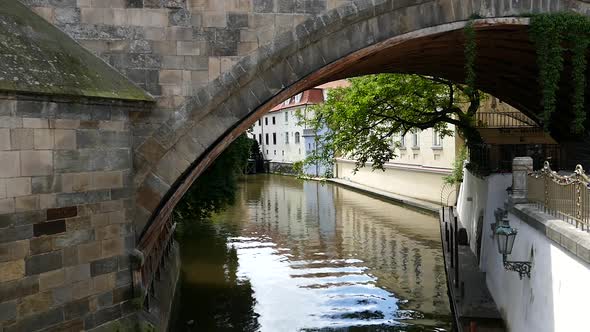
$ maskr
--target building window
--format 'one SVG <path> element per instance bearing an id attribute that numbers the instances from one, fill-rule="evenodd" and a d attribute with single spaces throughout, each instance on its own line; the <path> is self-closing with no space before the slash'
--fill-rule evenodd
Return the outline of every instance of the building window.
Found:
<path id="1" fill-rule="evenodd" d="M 272 118 L 272 123 L 273 125 L 276 124 L 276 120 L 274 116 Z"/>
<path id="2" fill-rule="evenodd" d="M 299 132 L 295 132 L 295 144 L 299 144 L 300 142 L 300 134 Z"/>
<path id="3" fill-rule="evenodd" d="M 412 148 L 419 148 L 419 139 L 418 132 L 414 132 L 413 134 L 412 132 L 411 138 Z"/>
<path id="4" fill-rule="evenodd" d="M 258 125 L 261 126 L 261 119 L 258 119 Z"/>
<path id="5" fill-rule="evenodd" d="M 282 156 L 286 155 L 285 154 L 284 150 L 282 150 Z"/>
<path id="6" fill-rule="evenodd" d="M 441 147 L 442 145 L 442 139 L 440 134 L 438 131 L 434 130 L 433 133 L 433 146 L 436 147 Z"/>
<path id="7" fill-rule="evenodd" d="M 273 135 L 273 144 L 276 145 L 277 143 L 276 137 L 276 133 L 271 134 Z"/>
<path id="8" fill-rule="evenodd" d="M 265 125 L 268 125 L 268 119 L 266 116 L 264 120 L 265 120 Z"/>
<path id="9" fill-rule="evenodd" d="M 288 121 L 289 116 L 287 115 L 289 115 L 287 110 L 285 113 L 285 122 L 289 122 Z"/>
<path id="10" fill-rule="evenodd" d="M 262 134 L 258 134 L 258 143 L 261 144 L 262 144 Z"/>
<path id="11" fill-rule="evenodd" d="M 267 156 L 269 154 L 269 150 L 267 148 L 266 153 Z"/>
<path id="12" fill-rule="evenodd" d="M 405 135 L 402 135 L 400 138 L 400 148 L 405 149 L 406 145 L 406 142 Z"/>
<path id="13" fill-rule="evenodd" d="M 292 99 L 288 98 L 290 99 L 285 100 L 283 104 L 285 106 L 289 105 L 290 104 L 290 100 Z"/>
<path id="14" fill-rule="evenodd" d="M 308 143 L 308 150 L 311 150 L 311 143 Z"/>
<path id="15" fill-rule="evenodd" d="M 304 93 L 300 93 L 296 95 L 295 98 L 295 103 L 299 103 L 301 101 L 302 97 L 302 94 Z"/>
<path id="16" fill-rule="evenodd" d="M 273 151 L 274 155 L 276 155 L 276 150 Z"/>
<path id="17" fill-rule="evenodd" d="M 267 132 L 265 135 L 265 144 L 268 145 L 269 143 L 269 135 Z"/>
<path id="18" fill-rule="evenodd" d="M 285 132 L 285 144 L 289 144 L 289 133 L 287 132 Z"/>

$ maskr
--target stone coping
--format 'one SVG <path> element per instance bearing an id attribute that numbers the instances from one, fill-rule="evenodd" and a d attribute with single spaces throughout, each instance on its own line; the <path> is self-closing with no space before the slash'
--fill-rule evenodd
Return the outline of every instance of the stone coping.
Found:
<path id="1" fill-rule="evenodd" d="M 579 229 L 565 221 L 554 217 L 544 212 L 534 204 L 526 203 L 528 204 L 516 204 L 511 207 L 509 211 L 531 226 L 568 251 L 579 258 L 586 263 L 590 264 L 590 233 Z"/>
<path id="2" fill-rule="evenodd" d="M 393 193 L 375 188 L 345 180 L 336 178 L 331 178 L 326 180 L 346 187 L 377 196 L 384 199 L 399 203 L 419 209 L 432 214 L 438 214 L 441 207 L 441 205 L 430 202 L 398 194 Z"/>
<path id="3" fill-rule="evenodd" d="M 51 95 L 148 102 L 153 102 L 154 98 L 95 55 L 85 49 L 67 35 L 19 2 L 12 0 L 0 0 L 0 91 L 40 95 Z"/>

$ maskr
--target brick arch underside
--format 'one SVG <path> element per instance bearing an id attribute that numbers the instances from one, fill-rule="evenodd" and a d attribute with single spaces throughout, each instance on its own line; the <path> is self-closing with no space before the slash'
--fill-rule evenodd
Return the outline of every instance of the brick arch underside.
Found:
<path id="1" fill-rule="evenodd" d="M 344 6 L 304 22 L 293 31 L 282 34 L 273 42 L 242 59 L 230 70 L 201 90 L 178 110 L 149 138 L 135 152 L 137 198 L 136 227 L 140 232 L 139 248 L 158 234 L 177 203 L 193 182 L 232 141 L 275 105 L 292 95 L 322 83 L 337 79 L 370 73 L 389 72 L 417 73 L 442 77 L 459 82 L 464 80 L 463 43 L 463 27 L 473 12 L 487 18 L 476 21 L 478 56 L 476 66 L 478 87 L 504 100 L 532 116 L 539 112 L 536 59 L 533 46 L 529 40 L 527 32 L 528 19 L 517 16 L 534 12 L 576 11 L 590 16 L 590 5 L 584 2 L 559 0 L 501 1 L 488 2 L 477 0 L 445 0 L 417 2 L 394 0 L 365 0 L 349 6 Z"/>

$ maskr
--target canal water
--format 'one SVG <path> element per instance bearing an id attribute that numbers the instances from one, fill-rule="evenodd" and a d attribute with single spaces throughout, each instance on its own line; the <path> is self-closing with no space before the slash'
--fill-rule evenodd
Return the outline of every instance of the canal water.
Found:
<path id="1" fill-rule="evenodd" d="M 438 224 L 433 216 L 393 204 L 335 185 L 275 175 L 251 175 L 241 181 L 235 204 L 206 222 L 183 226 L 181 242 L 182 264 L 181 282 L 177 296 L 171 331 L 267 331 L 271 332 L 304 331 L 450 331 L 451 322 Z"/>

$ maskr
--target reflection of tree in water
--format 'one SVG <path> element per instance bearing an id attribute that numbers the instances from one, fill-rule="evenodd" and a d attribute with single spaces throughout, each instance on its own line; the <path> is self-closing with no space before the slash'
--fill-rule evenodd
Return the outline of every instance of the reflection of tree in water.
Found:
<path id="1" fill-rule="evenodd" d="M 259 329 L 258 316 L 254 311 L 255 299 L 251 285 L 248 280 L 239 280 L 236 275 L 239 264 L 236 250 L 227 246 L 227 236 L 222 236 L 223 231 L 207 221 L 191 223 L 181 239 L 182 271 L 182 279 L 179 294 L 180 298 L 175 309 L 178 317 L 170 330 L 175 331 L 255 331 Z"/>

